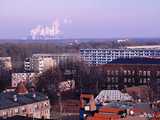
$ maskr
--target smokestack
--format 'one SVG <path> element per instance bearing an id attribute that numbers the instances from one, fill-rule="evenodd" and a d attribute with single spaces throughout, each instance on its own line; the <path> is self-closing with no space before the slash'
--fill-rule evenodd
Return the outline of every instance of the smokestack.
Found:
<path id="1" fill-rule="evenodd" d="M 54 20 L 52 24 L 52 25 L 49 26 L 39 25 L 31 30 L 30 33 L 30 34 L 32 38 L 33 39 L 37 39 L 38 37 L 38 39 L 42 38 L 46 39 L 51 38 L 55 38 L 57 34 L 58 36 L 61 32 L 59 28 L 60 26 L 60 24 L 58 20 Z"/>

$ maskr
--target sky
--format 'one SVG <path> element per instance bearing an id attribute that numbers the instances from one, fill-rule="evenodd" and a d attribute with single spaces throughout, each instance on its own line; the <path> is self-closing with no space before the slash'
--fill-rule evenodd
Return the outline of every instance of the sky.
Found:
<path id="1" fill-rule="evenodd" d="M 30 35 L 30 30 L 34 28 L 38 25 L 50 25 L 54 20 L 58 20 L 60 23 L 60 30 L 63 38 L 101 38 L 130 37 L 160 37 L 160 0 L 0 0 L 0 38 L 24 38 Z"/>

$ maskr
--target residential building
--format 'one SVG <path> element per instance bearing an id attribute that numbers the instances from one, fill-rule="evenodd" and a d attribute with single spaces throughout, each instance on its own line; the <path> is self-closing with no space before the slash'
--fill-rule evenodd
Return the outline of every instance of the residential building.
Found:
<path id="1" fill-rule="evenodd" d="M 26 58 L 24 62 L 24 70 L 27 72 L 31 72 L 32 71 L 32 67 L 31 64 L 32 66 L 31 59 L 31 58 Z"/>
<path id="2" fill-rule="evenodd" d="M 58 64 L 62 64 L 69 61 L 76 61 L 80 59 L 80 55 L 76 53 L 57 53 L 53 54 L 34 54 L 32 55 L 32 59 L 45 58 L 51 58 L 55 60 L 56 60 L 57 65 Z"/>
<path id="3" fill-rule="evenodd" d="M 8 71 L 12 70 L 12 66 L 11 57 L 0 57 L 0 70 L 4 70 Z"/>
<path id="4" fill-rule="evenodd" d="M 33 54 L 31 58 L 26 60 L 24 63 L 25 69 L 27 71 L 33 71 L 38 72 L 36 71 L 42 72 L 49 68 L 50 67 L 56 67 L 58 65 L 70 62 L 71 61 L 78 61 L 80 60 L 80 56 L 78 54 L 74 53 L 62 53 L 57 54 Z"/>
<path id="5" fill-rule="evenodd" d="M 25 116 L 35 118 L 44 118 L 49 119 L 50 117 L 50 103 L 48 97 L 40 93 L 36 92 L 31 92 L 33 93 L 28 92 L 28 91 L 25 87 L 23 83 L 19 83 L 15 91 L 5 92 L 0 93 L 0 117 L 5 117 L 5 118 L 14 116 L 18 115 L 21 116 Z"/>
<path id="6" fill-rule="evenodd" d="M 27 62 L 26 60 L 24 64 L 25 68 L 25 71 L 28 71 L 41 73 L 47 71 L 48 69 L 52 69 L 56 67 L 57 64 L 55 60 L 51 58 L 43 58 L 37 57 L 39 58 L 31 58 L 29 62 L 27 59 Z"/>
<path id="7" fill-rule="evenodd" d="M 33 57 L 32 62 L 32 67 L 34 68 L 32 68 L 34 72 L 37 72 L 41 73 L 47 71 L 47 70 L 52 68 L 53 69 L 56 65 L 55 59 L 54 61 L 52 58 L 42 58 L 34 59 Z"/>
<path id="8" fill-rule="evenodd" d="M 97 64 L 95 65 L 102 64 L 106 64 L 116 59 L 123 58 L 127 58 L 144 57 L 160 57 L 160 49 L 151 47 L 152 48 L 147 47 L 141 48 L 134 47 L 136 48 L 131 48 L 115 49 L 80 49 L 81 59 L 81 60 L 90 64 Z"/>
<path id="9" fill-rule="evenodd" d="M 37 73 L 12 73 L 12 76 L 11 81 L 12 87 L 17 87 L 17 85 L 21 82 L 28 84 L 26 83 L 30 82 L 35 82 L 33 81 L 37 78 L 35 77 L 38 77 L 39 74 Z"/>

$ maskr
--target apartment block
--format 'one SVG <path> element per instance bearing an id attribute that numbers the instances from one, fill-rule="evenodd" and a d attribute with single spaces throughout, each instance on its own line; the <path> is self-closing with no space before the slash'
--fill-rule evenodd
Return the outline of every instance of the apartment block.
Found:
<path id="1" fill-rule="evenodd" d="M 106 64 L 116 59 L 123 58 L 127 58 L 144 57 L 160 57 L 160 49 L 156 47 L 157 48 L 149 47 L 151 48 L 147 47 L 133 47 L 129 48 L 115 49 L 80 49 L 81 59 L 81 60 L 90 64 Z"/>
<path id="2" fill-rule="evenodd" d="M 27 59 L 26 60 L 24 63 L 25 70 L 28 71 L 43 72 L 48 69 L 51 68 L 53 68 L 57 66 L 58 65 L 66 63 L 70 61 L 78 61 L 80 60 L 80 56 L 79 54 L 69 53 L 63 53 L 61 54 L 33 54 L 31 58 Z"/>

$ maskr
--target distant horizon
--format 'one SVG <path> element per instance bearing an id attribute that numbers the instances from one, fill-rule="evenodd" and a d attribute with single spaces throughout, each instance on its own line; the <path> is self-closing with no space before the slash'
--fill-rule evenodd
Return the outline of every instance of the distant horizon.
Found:
<path id="1" fill-rule="evenodd" d="M 41 35 L 58 35 L 65 39 L 70 38 L 129 38 L 159 38 L 160 32 L 159 30 L 160 26 L 160 1 L 158 0 L 112 0 L 67 0 L 69 1 L 63 0 L 17 0 L 0 0 L 0 38 L 15 39 L 21 39 L 26 37 L 30 35 L 34 35 L 37 33 Z M 52 29 L 54 25 L 57 28 Z"/>
<path id="2" fill-rule="evenodd" d="M 39 39 L 41 40 L 26 39 L 18 39 L 14 38 L 10 39 L 4 39 L 0 38 L 0 43 L 15 43 L 20 42 L 24 43 L 22 42 L 28 43 L 26 42 L 31 43 L 31 42 L 40 43 L 48 43 L 46 42 L 51 43 L 53 42 L 58 43 L 66 43 L 75 42 L 75 40 L 78 40 L 76 41 L 80 43 L 85 42 L 83 43 L 88 42 L 111 42 L 116 40 L 120 40 L 129 39 L 127 40 L 134 42 L 132 41 L 137 42 L 160 42 L 160 37 L 158 38 L 67 38 L 55 39 L 45 40 Z"/>
<path id="3" fill-rule="evenodd" d="M 65 38 L 61 38 L 49 39 L 32 39 L 25 37 L 27 38 L 0 38 L 0 40 L 34 40 L 32 41 L 36 40 L 34 41 L 43 40 L 45 41 L 46 40 L 46 41 L 49 40 L 59 40 L 63 39 L 61 40 L 70 39 L 75 39 L 73 40 L 79 39 L 77 40 L 84 39 L 118 39 L 116 40 L 121 39 L 160 39 L 160 37 L 103 37 L 105 38 L 99 37 L 81 37 L 77 38 L 79 37 L 75 38 L 77 37 L 70 38 L 72 37 Z"/>

